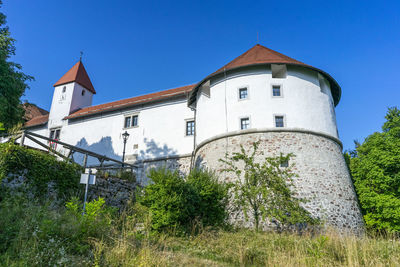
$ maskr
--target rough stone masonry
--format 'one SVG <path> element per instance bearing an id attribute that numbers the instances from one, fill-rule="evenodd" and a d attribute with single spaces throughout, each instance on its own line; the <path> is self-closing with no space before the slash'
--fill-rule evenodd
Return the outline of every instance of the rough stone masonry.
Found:
<path id="1" fill-rule="evenodd" d="M 341 147 L 338 142 L 323 135 L 314 134 L 306 131 L 290 131 L 282 132 L 275 131 L 271 132 L 256 132 L 222 137 L 207 141 L 198 147 L 195 156 L 196 166 L 208 167 L 220 174 L 220 179 L 228 181 L 233 177 L 221 172 L 225 164 L 219 161 L 227 153 L 238 152 L 242 144 L 247 150 L 251 148 L 253 142 L 260 141 L 259 151 L 264 151 L 264 155 L 258 155 L 258 161 L 266 157 L 279 156 L 281 152 L 285 154 L 292 153 L 296 156 L 289 163 L 295 165 L 293 169 L 298 175 L 294 180 L 295 189 L 299 197 L 309 200 L 304 206 L 312 215 L 319 218 L 328 225 L 358 233 L 364 231 L 364 224 L 348 169 L 341 151 Z M 241 216 L 232 218 L 238 224 L 248 225 Z"/>

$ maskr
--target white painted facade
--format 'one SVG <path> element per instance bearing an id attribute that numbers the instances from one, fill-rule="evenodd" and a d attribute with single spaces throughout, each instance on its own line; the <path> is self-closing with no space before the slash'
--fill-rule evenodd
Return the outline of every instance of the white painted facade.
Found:
<path id="1" fill-rule="evenodd" d="M 272 78 L 270 65 L 251 70 L 243 69 L 218 79 L 211 79 L 210 88 L 199 90 L 196 105 L 196 145 L 210 138 L 223 134 L 240 130 L 240 118 L 250 118 L 250 128 L 262 129 L 269 128 L 275 128 L 274 116 L 284 116 L 284 128 L 292 128 L 308 130 L 325 134 L 338 138 L 334 106 L 329 84 L 324 78 L 315 71 L 295 66 L 288 66 L 286 78 Z M 239 92 L 240 88 L 247 88 L 248 95 L 247 99 L 239 99 Z M 281 88 L 281 96 L 273 96 L 272 87 L 277 85 Z"/>
<path id="2" fill-rule="evenodd" d="M 193 150 L 193 136 L 185 136 L 186 120 L 193 120 L 194 114 L 192 110 L 187 107 L 187 99 L 183 97 L 155 103 L 146 104 L 135 107 L 105 113 L 101 113 L 90 116 L 68 120 L 63 118 L 69 115 L 68 111 L 68 102 L 71 106 L 75 103 L 79 103 L 79 101 L 69 101 L 70 93 L 63 101 L 59 101 L 61 91 L 64 85 L 55 88 L 51 110 L 49 116 L 49 121 L 47 125 L 40 127 L 33 127 L 28 130 L 44 136 L 49 136 L 51 130 L 61 128 L 60 140 L 67 143 L 81 147 L 112 158 L 121 159 L 123 151 L 123 144 L 122 133 L 127 131 L 130 135 L 127 141 L 126 148 L 126 160 L 131 162 L 136 159 L 141 160 L 161 158 L 172 156 L 185 155 L 190 154 Z M 134 127 L 126 128 L 124 126 L 125 117 L 129 115 L 138 115 L 138 125 Z M 65 85 L 68 88 L 74 88 L 80 95 L 81 89 L 79 84 L 73 83 Z M 27 145 L 39 148 L 41 147 L 29 140 L 25 140 Z M 68 150 L 57 146 L 57 150 L 62 153 L 67 154 Z M 85 105 L 88 103 L 81 100 L 81 104 Z M 89 95 L 89 91 L 85 92 Z"/>
<path id="3" fill-rule="evenodd" d="M 250 65 L 231 70 L 225 74 L 220 72 L 201 82 L 194 102 L 190 102 L 187 94 L 173 95 L 137 104 L 132 104 L 128 107 L 123 106 L 106 111 L 98 111 L 90 115 L 86 114 L 79 117 L 67 119 L 65 118 L 80 109 L 91 106 L 94 94 L 76 82 L 69 82 L 55 87 L 48 122 L 41 126 L 32 126 L 29 130 L 48 137 L 51 130 L 60 129 L 60 140 L 67 143 L 116 159 L 122 159 L 123 143 L 122 133 L 127 131 L 130 135 L 127 141 L 125 160 L 131 163 L 173 157 L 186 157 L 193 154 L 197 147 L 206 141 L 221 135 L 237 132 L 241 130 L 241 118 L 249 118 L 249 129 L 276 129 L 275 116 L 283 116 L 284 128 L 310 131 L 338 138 L 334 105 L 330 84 L 323 72 L 306 66 L 285 64 L 260 64 L 256 66 Z M 128 128 L 124 128 L 125 116 L 138 115 L 138 126 Z M 186 136 L 186 121 L 195 121 L 195 135 Z M 247 88 L 247 99 L 239 99 L 240 88 Z M 274 96 L 272 92 L 273 86 L 280 86 L 281 96 Z M 27 140 L 28 145 L 40 148 L 37 144 Z M 63 147 L 56 147 L 59 152 L 68 153 Z M 277 73 L 279 78 L 273 78 L 272 72 Z"/>
<path id="4" fill-rule="evenodd" d="M 60 127 L 66 125 L 64 118 L 73 112 L 81 108 L 87 107 L 92 105 L 92 101 L 93 93 L 86 89 L 78 83 L 72 82 L 64 85 L 56 86 L 54 89 L 53 97 L 50 111 L 49 116 L 48 128 L 50 129 Z"/>

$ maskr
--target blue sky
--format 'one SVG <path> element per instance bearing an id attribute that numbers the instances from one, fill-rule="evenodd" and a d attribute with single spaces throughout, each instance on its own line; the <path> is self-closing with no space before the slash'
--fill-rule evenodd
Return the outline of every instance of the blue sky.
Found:
<path id="1" fill-rule="evenodd" d="M 345 149 L 354 149 L 353 139 L 361 141 L 374 131 L 379 131 L 388 106 L 400 106 L 400 1 L 105 1 L 77 0 L 61 1 L 3 0 L 2 12 L 6 14 L 11 33 L 16 40 L 17 53 L 13 60 L 23 65 L 24 72 L 36 78 L 23 98 L 48 110 L 51 103 L 53 84 L 78 60 L 80 50 L 84 52 L 83 61 L 97 92 L 92 104 L 98 104 L 197 82 L 220 67 L 249 49 L 257 43 L 257 31 L 261 44 L 296 59 L 324 70 L 333 76 L 342 87 L 342 98 L 336 109 L 339 133 Z"/>

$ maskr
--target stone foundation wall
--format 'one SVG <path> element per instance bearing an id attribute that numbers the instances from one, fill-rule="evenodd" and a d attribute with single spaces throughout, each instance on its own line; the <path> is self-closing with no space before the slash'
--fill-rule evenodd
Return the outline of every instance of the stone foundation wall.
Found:
<path id="1" fill-rule="evenodd" d="M 119 209 L 123 209 L 129 200 L 133 198 L 137 184 L 136 182 L 132 182 L 116 178 L 110 177 L 106 179 L 98 177 L 96 177 L 96 185 L 89 185 L 88 190 L 88 201 L 101 197 L 105 199 L 106 204 L 115 207 Z M 30 198 L 38 197 L 38 195 L 34 194 L 31 186 L 29 185 L 28 180 L 25 176 L 27 171 L 25 170 L 20 174 L 10 174 L 0 182 L 0 190 L 6 189 L 14 191 L 19 191 L 27 193 Z M 59 198 L 54 182 L 49 182 L 47 185 L 47 192 L 44 197 L 54 202 L 54 205 L 65 205 L 65 199 Z M 80 198 L 83 202 L 83 194 L 85 185 L 81 184 L 77 192 L 82 197 Z"/>
<path id="2" fill-rule="evenodd" d="M 98 177 L 96 177 L 96 185 L 89 185 L 88 192 L 88 201 L 101 197 L 105 199 L 106 204 L 120 209 L 124 208 L 128 201 L 134 197 L 136 186 L 136 182 L 131 182 L 117 178 L 110 177 L 106 179 Z"/>
<path id="3" fill-rule="evenodd" d="M 285 154 L 292 153 L 296 156 L 289 162 L 295 164 L 293 170 L 300 176 L 294 178 L 295 189 L 298 196 L 310 200 L 304 206 L 312 215 L 321 219 L 328 225 L 334 226 L 340 229 L 356 232 L 362 232 L 364 225 L 351 179 L 342 153 L 342 149 L 338 142 L 323 135 L 313 134 L 308 132 L 294 131 L 279 132 L 275 131 L 271 132 L 256 132 L 222 137 L 207 141 L 197 148 L 195 156 L 195 166 L 211 168 L 219 174 L 221 180 L 228 181 L 234 177 L 230 174 L 220 172 L 225 166 L 219 159 L 224 157 L 225 153 L 238 152 L 241 144 L 247 149 L 251 148 L 253 142 L 260 141 L 259 151 L 264 151 L 264 155 L 257 155 L 260 160 L 268 156 L 278 156 L 281 152 Z M 249 226 L 244 220 L 242 216 L 237 216 L 231 219 L 237 223 Z"/>
<path id="4" fill-rule="evenodd" d="M 139 183 L 143 184 L 147 184 L 148 180 L 147 175 L 150 169 L 164 167 L 168 169 L 174 170 L 178 170 L 182 176 L 183 175 L 188 174 L 190 170 L 191 159 L 191 155 L 184 155 L 184 156 L 164 158 L 153 160 L 148 160 L 137 163 L 139 166 L 137 173 L 137 179 Z"/>

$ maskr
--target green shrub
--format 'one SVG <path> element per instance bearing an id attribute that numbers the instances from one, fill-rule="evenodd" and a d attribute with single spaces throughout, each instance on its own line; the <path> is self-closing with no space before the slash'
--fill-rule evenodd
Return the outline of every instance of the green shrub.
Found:
<path id="1" fill-rule="evenodd" d="M 83 215 L 83 204 L 78 198 L 74 197 L 66 203 L 67 213 L 72 216 L 77 223 L 77 228 L 74 234 L 71 238 L 75 241 L 78 252 L 79 251 L 86 248 L 89 244 L 87 241 L 89 237 L 100 237 L 109 230 L 112 222 L 113 215 L 116 209 L 106 206 L 103 198 L 99 198 L 86 203 L 85 213 Z"/>
<path id="2" fill-rule="evenodd" d="M 177 171 L 172 171 L 165 169 L 154 170 L 154 169 L 150 171 L 149 176 L 153 183 L 144 188 L 142 194 L 139 194 L 138 203 L 148 208 L 151 219 L 151 229 L 157 231 L 174 230 L 178 233 L 187 232 L 191 231 L 194 223 L 201 223 L 202 226 L 220 226 L 225 222 L 226 214 L 226 205 L 227 191 L 223 185 L 218 184 L 214 176 L 210 173 L 197 170 L 193 171 L 189 176 L 187 181 L 181 177 Z"/>
<path id="3" fill-rule="evenodd" d="M 28 183 L 34 187 L 40 195 L 46 192 L 48 187 L 48 182 L 54 182 L 59 196 L 64 196 L 76 191 L 79 187 L 79 178 L 82 170 L 81 166 L 67 162 L 61 161 L 55 157 L 46 153 L 22 147 L 9 143 L 0 144 L 0 181 L 3 179 L 10 179 L 6 176 L 10 174 L 22 174 L 26 171 L 26 178 L 28 179 Z"/>
<path id="4" fill-rule="evenodd" d="M 188 228 L 191 222 L 193 213 L 195 215 L 195 204 L 198 200 L 198 197 L 192 187 L 191 187 L 180 177 L 178 172 L 165 169 L 161 169 L 157 170 L 153 169 L 149 172 L 149 177 L 153 183 L 145 187 L 143 193 L 139 196 L 138 201 L 140 204 L 148 208 L 151 215 L 151 224 L 152 230 L 161 231 L 175 229 L 180 232 Z"/>
<path id="5" fill-rule="evenodd" d="M 219 183 L 215 174 L 207 171 L 195 169 L 190 172 L 187 178 L 187 183 L 194 188 L 194 190 L 198 195 L 199 200 L 196 204 L 196 216 L 200 218 L 203 226 L 222 226 L 225 222 L 227 218 L 227 213 L 226 208 L 228 200 L 227 196 L 228 192 L 226 184 Z"/>

